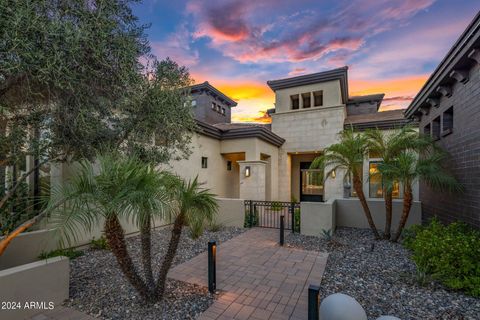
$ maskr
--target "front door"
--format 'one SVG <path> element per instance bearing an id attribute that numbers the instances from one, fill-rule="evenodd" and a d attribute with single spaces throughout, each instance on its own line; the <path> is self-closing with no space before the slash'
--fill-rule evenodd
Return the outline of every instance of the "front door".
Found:
<path id="1" fill-rule="evenodd" d="M 323 182 L 324 178 L 323 175 L 323 170 L 317 169 L 310 169 L 311 162 L 300 162 L 300 201 L 313 202 L 319 202 L 323 201 L 323 195 L 324 189 Z"/>

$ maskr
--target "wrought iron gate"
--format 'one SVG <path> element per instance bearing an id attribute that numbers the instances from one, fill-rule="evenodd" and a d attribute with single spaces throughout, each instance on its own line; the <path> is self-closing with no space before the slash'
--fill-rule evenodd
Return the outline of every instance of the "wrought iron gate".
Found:
<path id="1" fill-rule="evenodd" d="M 245 200 L 245 218 L 244 227 L 280 228 L 280 218 L 283 214 L 285 218 L 285 229 L 292 230 L 292 232 L 300 232 L 300 203 L 292 202 L 267 201 Z"/>

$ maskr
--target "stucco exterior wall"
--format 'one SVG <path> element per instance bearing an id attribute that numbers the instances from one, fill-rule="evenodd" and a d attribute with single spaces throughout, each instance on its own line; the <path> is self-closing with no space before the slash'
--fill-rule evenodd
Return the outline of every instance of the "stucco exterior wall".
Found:
<path id="1" fill-rule="evenodd" d="M 357 198 L 351 198 L 349 199 L 338 199 L 335 201 L 336 205 L 336 223 L 337 227 L 343 226 L 345 227 L 370 228 L 360 203 Z M 385 205 L 383 199 L 369 199 L 368 203 L 373 219 L 378 229 L 383 229 L 385 225 Z M 422 218 L 422 211 L 420 202 L 414 200 L 406 226 L 409 226 L 415 224 L 421 224 Z M 402 212 L 403 205 L 402 200 L 394 200 L 393 203 L 392 231 L 395 231 Z"/>
<path id="2" fill-rule="evenodd" d="M 219 206 L 218 211 L 217 222 L 218 222 L 226 226 L 230 226 L 243 228 L 244 224 L 245 210 L 244 199 L 239 199 L 217 198 L 218 204 Z"/>
<path id="3" fill-rule="evenodd" d="M 276 90 L 275 95 L 275 113 L 277 114 L 291 111 L 290 108 L 290 96 L 296 94 L 309 93 L 322 90 L 323 92 L 323 106 L 319 107 L 310 107 L 316 109 L 320 109 L 326 107 L 338 106 L 342 104 L 341 92 L 340 87 L 340 80 L 334 80 L 332 81 L 328 81 L 315 84 L 307 85 L 284 89 Z M 300 103 L 300 108 L 302 105 L 300 101 Z M 298 111 L 297 109 L 292 111 Z"/>
<path id="4" fill-rule="evenodd" d="M 345 105 L 326 108 L 313 108 L 294 111 L 272 115 L 272 131 L 286 140 L 279 152 L 279 189 L 278 193 L 281 200 L 286 201 L 290 200 L 292 193 L 295 195 L 297 191 L 291 189 L 290 183 L 290 179 L 297 179 L 298 171 L 291 171 L 292 160 L 289 154 L 295 155 L 296 153 L 315 152 L 320 152 L 325 148 L 338 141 L 338 133 L 343 130 L 345 115 Z M 337 176 L 335 180 L 326 180 L 324 199 L 327 200 L 331 198 L 342 196 L 341 186 L 341 177 Z M 340 92 L 338 88 L 339 96 Z"/>
<path id="5" fill-rule="evenodd" d="M 322 234 L 322 230 L 331 231 L 332 235 L 335 230 L 336 226 L 336 208 L 335 201 L 336 200 L 332 199 L 326 202 L 302 202 L 300 212 L 301 217 L 300 222 L 301 223 L 300 232 L 305 235 L 319 236 Z"/>
<path id="6" fill-rule="evenodd" d="M 227 177 L 230 173 L 227 169 L 227 159 L 224 158 L 221 153 L 221 141 L 217 139 L 211 138 L 204 135 L 197 134 L 192 137 L 191 152 L 189 159 L 185 159 L 178 161 L 171 161 L 168 165 L 164 166 L 165 169 L 170 170 L 185 179 L 193 179 L 198 175 L 199 182 L 200 182 L 212 192 L 220 197 L 231 197 L 231 194 L 226 194 L 226 185 L 228 181 Z M 207 157 L 207 168 L 202 168 L 202 157 Z"/>

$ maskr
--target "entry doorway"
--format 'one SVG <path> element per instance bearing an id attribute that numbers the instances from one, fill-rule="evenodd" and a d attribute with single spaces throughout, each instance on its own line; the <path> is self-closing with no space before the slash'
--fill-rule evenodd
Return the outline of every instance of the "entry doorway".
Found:
<path id="1" fill-rule="evenodd" d="M 322 202 L 324 193 L 324 184 L 323 186 L 324 179 L 323 170 L 319 169 L 310 169 L 311 162 L 300 162 L 300 201 L 313 202 Z"/>

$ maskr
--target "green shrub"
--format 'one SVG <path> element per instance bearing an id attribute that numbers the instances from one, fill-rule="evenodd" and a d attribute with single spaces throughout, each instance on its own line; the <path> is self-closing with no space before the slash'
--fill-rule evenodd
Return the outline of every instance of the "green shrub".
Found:
<path id="1" fill-rule="evenodd" d="M 300 233 L 300 208 L 296 208 L 294 212 L 294 220 L 295 218 L 294 225 L 294 230 L 296 233 Z"/>
<path id="2" fill-rule="evenodd" d="M 68 249 L 59 249 L 48 252 L 43 252 L 39 255 L 39 259 L 46 259 L 55 257 L 60 256 L 65 256 L 69 258 L 70 259 L 74 259 L 78 257 L 83 255 L 83 252 L 70 248 Z"/>
<path id="3" fill-rule="evenodd" d="M 192 239 L 198 239 L 203 233 L 205 225 L 205 222 L 201 220 L 196 220 L 189 223 L 189 234 Z"/>
<path id="4" fill-rule="evenodd" d="M 90 243 L 91 248 L 97 250 L 109 250 L 109 247 L 107 239 L 103 236 L 102 236 L 98 239 L 93 238 Z"/>
<path id="5" fill-rule="evenodd" d="M 412 258 L 416 264 L 419 271 L 429 275 L 451 289 L 462 290 L 473 296 L 480 297 L 480 232 L 471 228 L 464 224 L 459 222 L 453 223 L 445 226 L 434 218 L 427 226 L 414 226 L 407 230 L 403 244 L 412 251 Z"/>
<path id="6" fill-rule="evenodd" d="M 254 210 L 251 213 L 249 208 L 247 208 L 247 211 L 245 215 L 244 223 L 244 227 L 247 228 L 253 227 L 258 225 L 258 210 Z"/>
<path id="7" fill-rule="evenodd" d="M 217 232 L 224 228 L 224 224 L 218 221 L 218 218 L 215 217 L 211 222 L 209 222 L 208 226 L 208 230 L 212 232 Z"/>

